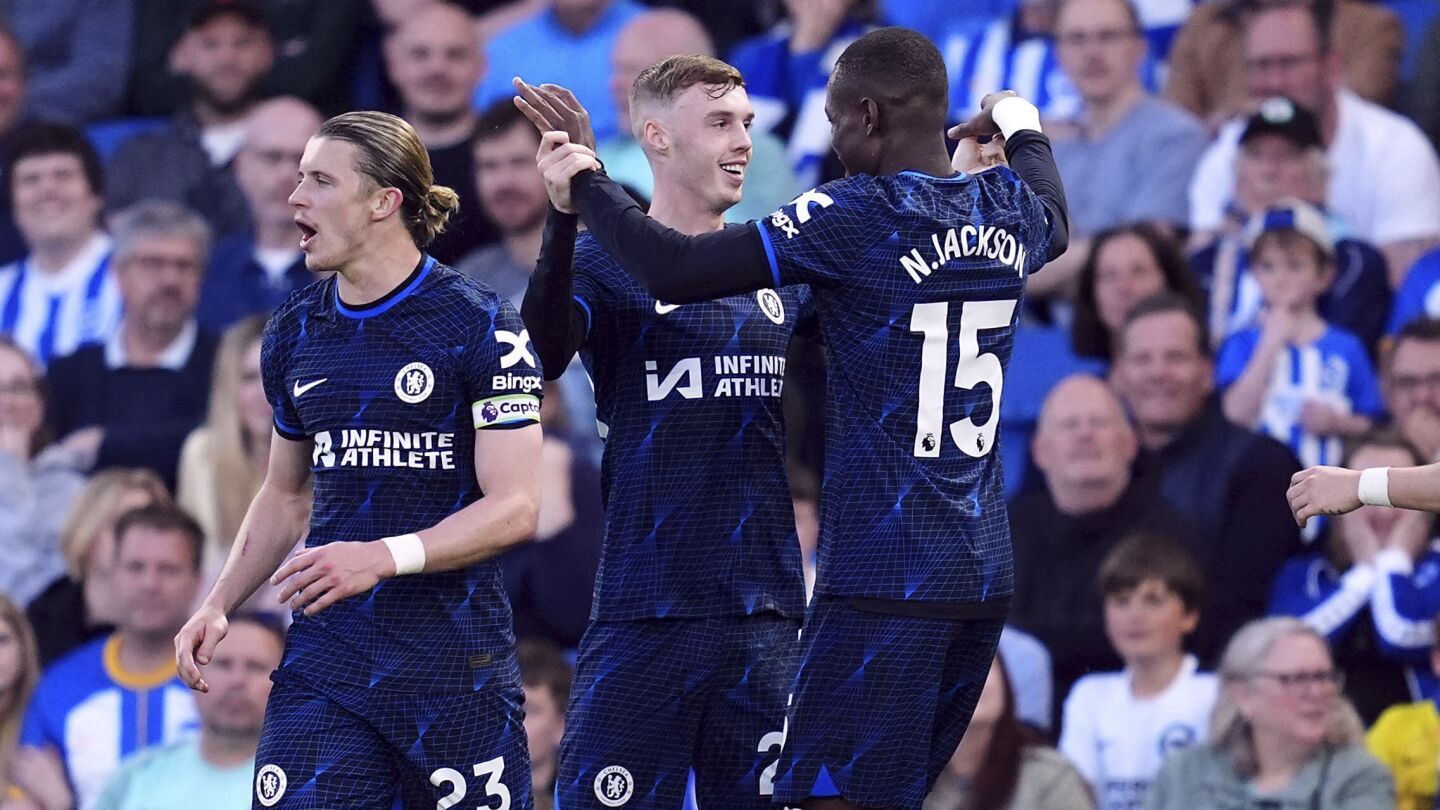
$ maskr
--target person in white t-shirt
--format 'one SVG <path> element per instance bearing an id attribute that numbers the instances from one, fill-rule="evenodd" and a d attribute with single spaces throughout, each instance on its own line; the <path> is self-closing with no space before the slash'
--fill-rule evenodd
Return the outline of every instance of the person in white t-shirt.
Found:
<path id="1" fill-rule="evenodd" d="M 1218 688 L 1216 675 L 1198 672 L 1197 660 L 1183 650 L 1184 638 L 1197 627 L 1205 580 L 1197 563 L 1176 542 L 1157 534 L 1135 534 L 1118 544 L 1102 563 L 1097 582 L 1104 601 L 1106 635 L 1127 666 L 1121 672 L 1093 673 L 1078 680 L 1065 702 L 1059 747 L 1095 790 L 1099 810 L 1141 809 L 1150 786 L 1168 756 L 1204 740 Z"/>
<path id="2" fill-rule="evenodd" d="M 1397 288 L 1416 259 L 1440 242 L 1440 163 L 1430 142 L 1414 123 L 1343 88 L 1340 59 L 1327 47 L 1329 16 L 1315 4 L 1278 4 L 1257 10 L 1246 25 L 1244 47 L 1246 88 L 1255 105 L 1271 96 L 1283 96 L 1316 114 L 1329 159 L 1328 210 L 1354 228 L 1354 237 L 1377 245 L 1388 263 L 1392 287 Z M 1234 163 L 1245 120 L 1227 123 L 1202 158 L 1190 184 L 1191 230 L 1203 235 L 1219 231 L 1234 194 Z"/>

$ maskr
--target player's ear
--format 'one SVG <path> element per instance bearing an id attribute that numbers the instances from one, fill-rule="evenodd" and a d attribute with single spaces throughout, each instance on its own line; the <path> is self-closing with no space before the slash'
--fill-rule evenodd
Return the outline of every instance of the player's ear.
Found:
<path id="1" fill-rule="evenodd" d="M 867 97 L 861 99 L 860 104 L 862 108 L 862 122 L 865 128 L 865 136 L 872 136 L 877 134 L 881 126 L 880 113 L 880 107 L 874 99 Z"/>
<path id="2" fill-rule="evenodd" d="M 403 204 L 403 194 L 399 189 L 392 187 L 378 189 L 372 194 L 371 203 L 372 220 L 377 221 L 384 219 L 399 212 Z"/>
<path id="3" fill-rule="evenodd" d="M 647 146 L 652 150 L 659 153 L 665 153 L 669 151 L 670 143 L 670 135 L 661 122 L 653 118 L 646 118 L 642 125 L 641 140 L 643 145 Z"/>

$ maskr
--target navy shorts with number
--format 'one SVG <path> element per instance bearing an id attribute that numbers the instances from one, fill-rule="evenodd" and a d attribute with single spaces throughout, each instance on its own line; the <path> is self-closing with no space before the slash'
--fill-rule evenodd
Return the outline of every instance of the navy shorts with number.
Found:
<path id="1" fill-rule="evenodd" d="M 860 806 L 919 810 L 933 783 L 958 747 L 987 677 L 1003 624 L 1004 605 L 982 607 L 983 619 L 878 612 L 885 609 L 842 598 L 818 596 L 811 603 L 802 640 L 802 655 L 775 784 L 775 802 L 798 807 L 806 798 L 840 796 Z"/>
<path id="2" fill-rule="evenodd" d="M 699 807 L 732 810 L 767 808 L 798 645 L 799 621 L 768 613 L 743 618 L 667 619 L 592 623 L 582 639 L 560 755 L 557 810 L 680 810 L 684 801 L 688 776 L 693 766 Z"/>
<path id="3" fill-rule="evenodd" d="M 326 685 L 323 694 L 296 677 L 275 672 L 257 757 L 252 806 L 258 810 L 308 810 L 312 809 L 389 810 L 398 803 L 405 808 L 479 807 L 494 810 L 532 810 L 531 778 L 522 711 L 523 693 L 519 688 L 432 694 Z"/>

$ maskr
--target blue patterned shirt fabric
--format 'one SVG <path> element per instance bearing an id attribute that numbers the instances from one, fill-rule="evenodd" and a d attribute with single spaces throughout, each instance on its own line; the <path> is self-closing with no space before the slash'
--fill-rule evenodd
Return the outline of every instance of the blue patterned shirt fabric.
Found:
<path id="1" fill-rule="evenodd" d="M 334 276 L 298 291 L 270 318 L 262 342 L 263 380 L 278 432 L 288 440 L 312 442 L 313 504 L 307 548 L 342 541 L 367 541 L 424 530 L 484 496 L 475 477 L 475 430 L 518 428 L 538 423 L 541 371 L 517 310 L 491 290 L 427 257 L 392 294 L 361 308 L 340 301 Z M 281 669 L 320 689 L 329 683 L 410 692 L 457 692 L 512 685 L 516 679 L 510 611 L 497 562 L 490 560 L 454 570 L 394 577 L 309 617 L 296 613 Z"/>
<path id="2" fill-rule="evenodd" d="M 812 288 L 828 359 L 825 462 L 816 593 L 836 596 L 971 604 L 1008 597 L 1013 591 L 1012 557 L 1000 457 L 996 450 L 1000 402 L 1026 276 L 1043 266 L 1053 230 L 1040 199 L 1006 166 L 977 173 L 940 178 L 912 172 L 888 176 L 854 175 L 809 191 L 757 224 L 777 287 L 806 283 Z"/>
<path id="3" fill-rule="evenodd" d="M 809 291 L 802 287 L 754 292 L 680 307 L 655 300 L 587 233 L 578 236 L 575 253 L 575 299 L 587 316 L 587 335 L 580 354 L 594 382 L 598 419 L 606 444 L 601 468 L 606 532 L 591 618 L 608 621 L 651 618 L 741 616 L 770 611 L 799 618 L 804 609 L 802 569 L 784 463 L 784 439 L 781 400 L 787 345 L 797 322 L 809 309 Z"/>

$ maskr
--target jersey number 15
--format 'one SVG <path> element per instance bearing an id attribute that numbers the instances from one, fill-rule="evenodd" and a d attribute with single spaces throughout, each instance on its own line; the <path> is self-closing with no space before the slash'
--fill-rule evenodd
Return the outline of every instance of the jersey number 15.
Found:
<path id="1" fill-rule="evenodd" d="M 978 333 L 982 330 L 1004 329 L 1010 326 L 1017 302 L 1013 300 L 996 301 L 970 301 L 962 303 L 958 340 L 959 356 L 953 381 L 954 387 L 969 390 L 982 383 L 989 386 L 991 397 L 990 415 L 984 424 L 977 425 L 968 417 L 949 424 L 949 434 L 956 447 L 968 456 L 980 459 L 992 451 L 999 422 L 999 412 L 1003 383 L 1003 370 L 999 358 L 992 353 L 979 353 Z M 914 456 L 921 458 L 938 458 L 940 454 L 941 434 L 944 418 L 945 378 L 949 362 L 949 302 L 918 303 L 913 307 L 910 332 L 923 335 Z"/>

